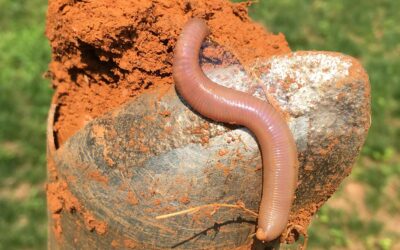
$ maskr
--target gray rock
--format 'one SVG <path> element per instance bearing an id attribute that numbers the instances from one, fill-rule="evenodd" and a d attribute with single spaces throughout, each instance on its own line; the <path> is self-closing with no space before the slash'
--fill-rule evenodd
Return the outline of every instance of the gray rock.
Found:
<path id="1" fill-rule="evenodd" d="M 162 97 L 150 94 L 143 94 L 135 100 L 89 123 L 55 152 L 54 158 L 59 172 L 67 181 L 70 190 L 97 219 L 107 222 L 108 228 L 107 237 L 102 238 L 103 242 L 95 242 L 93 247 L 109 245 L 119 234 L 115 229 L 121 230 L 141 248 L 161 249 L 175 247 L 179 249 L 232 249 L 249 243 L 256 224 L 256 218 L 240 209 L 221 208 L 215 211 L 205 209 L 194 214 L 178 216 L 156 221 L 156 216 L 207 204 L 218 203 L 234 204 L 242 201 L 249 210 L 258 211 L 261 194 L 261 161 L 258 146 L 252 134 L 245 128 L 216 123 L 198 115 L 179 98 L 173 87 Z M 257 62 L 246 73 L 240 65 L 205 70 L 208 76 L 221 85 L 252 93 L 257 97 L 269 101 L 284 113 L 296 140 L 300 165 L 298 186 L 289 225 L 281 240 L 292 241 L 300 234 L 304 234 L 312 217 L 320 206 L 334 193 L 341 181 L 349 174 L 366 137 L 370 122 L 370 89 L 367 75 L 355 59 L 337 53 L 317 52 L 299 52 Z M 106 183 L 95 178 L 87 178 L 92 173 L 105 177 Z M 266 88 L 268 99 L 260 89 L 253 91 L 261 83 Z M 73 241 L 73 235 L 64 235 L 70 237 Z"/>

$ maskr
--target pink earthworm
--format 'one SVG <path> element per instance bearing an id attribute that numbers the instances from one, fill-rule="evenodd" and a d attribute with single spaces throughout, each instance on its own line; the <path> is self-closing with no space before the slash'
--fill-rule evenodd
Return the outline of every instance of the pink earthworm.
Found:
<path id="1" fill-rule="evenodd" d="M 271 241 L 280 236 L 288 223 L 290 211 L 293 201 L 297 183 L 298 169 L 297 148 L 292 134 L 284 118 L 270 104 L 247 93 L 228 88 L 211 81 L 204 73 L 199 64 L 199 55 L 202 42 L 210 33 L 208 26 L 203 19 L 193 18 L 185 25 L 176 45 L 173 64 L 173 75 L 178 92 L 191 107 L 202 115 L 216 121 L 245 126 L 255 135 L 259 144 L 262 157 L 263 169 L 263 181 L 262 196 L 260 204 L 256 237 L 263 241 Z"/>

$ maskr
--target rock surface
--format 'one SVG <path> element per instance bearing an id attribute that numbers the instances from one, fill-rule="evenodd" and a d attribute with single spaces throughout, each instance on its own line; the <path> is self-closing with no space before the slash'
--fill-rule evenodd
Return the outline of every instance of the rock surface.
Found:
<path id="1" fill-rule="evenodd" d="M 249 237 L 254 231 L 256 219 L 241 209 L 220 208 L 216 211 L 206 209 L 190 215 L 183 215 L 156 221 L 156 216 L 206 204 L 243 202 L 248 209 L 258 211 L 261 194 L 261 161 L 257 144 L 251 133 L 244 128 L 215 123 L 196 114 L 176 94 L 172 85 L 162 96 L 160 92 L 143 94 L 137 98 L 90 122 L 62 145 L 53 155 L 60 177 L 65 180 L 71 192 L 94 217 L 107 225 L 107 230 L 102 239 L 91 240 L 91 234 L 86 235 L 88 244 L 99 247 L 116 244 L 122 232 L 139 249 L 158 249 L 175 247 L 179 249 L 230 249 L 251 244 Z M 365 139 L 370 123 L 370 93 L 368 77 L 358 62 L 353 58 L 336 53 L 324 52 L 298 52 L 258 61 L 244 70 L 240 64 L 215 68 L 203 67 L 207 75 L 219 84 L 252 93 L 259 98 L 267 100 L 284 114 L 294 135 L 298 149 L 300 165 L 298 186 L 289 225 L 280 240 L 291 242 L 305 232 L 312 217 L 320 206 L 334 193 L 340 183 L 350 172 Z M 64 234 L 65 242 L 73 242 L 75 235 Z M 258 88 L 260 84 L 264 86 L 267 96 Z"/>

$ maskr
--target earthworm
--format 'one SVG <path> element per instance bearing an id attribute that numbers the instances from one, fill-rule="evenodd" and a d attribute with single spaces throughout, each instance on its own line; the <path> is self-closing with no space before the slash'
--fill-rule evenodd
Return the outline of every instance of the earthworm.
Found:
<path id="1" fill-rule="evenodd" d="M 280 236 L 287 225 L 297 183 L 298 167 L 297 151 L 295 141 L 287 124 L 283 118 L 270 104 L 247 93 L 228 88 L 211 81 L 203 72 L 199 63 L 199 55 L 202 42 L 210 33 L 208 26 L 203 19 L 193 18 L 186 23 L 177 42 L 174 54 L 173 69 L 173 76 L 177 91 L 190 106 L 202 115 L 216 121 L 244 126 L 248 128 L 256 137 L 260 148 L 263 166 L 263 184 L 256 235 L 259 240 L 270 241 Z"/>

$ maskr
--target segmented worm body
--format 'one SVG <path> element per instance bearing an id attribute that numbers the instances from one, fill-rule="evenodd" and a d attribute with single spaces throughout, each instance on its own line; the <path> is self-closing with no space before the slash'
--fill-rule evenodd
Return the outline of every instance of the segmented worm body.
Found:
<path id="1" fill-rule="evenodd" d="M 208 27 L 202 19 L 193 18 L 185 25 L 176 45 L 173 66 L 173 75 L 178 92 L 189 104 L 194 109 L 204 116 L 216 121 L 245 126 L 254 133 L 260 146 L 263 164 L 263 182 L 262 197 L 259 211 L 258 226 L 256 234 L 257 238 L 264 241 L 270 241 L 280 236 L 287 225 L 296 187 L 298 166 L 296 145 L 288 125 L 278 112 L 269 104 L 247 93 L 224 87 L 210 80 L 204 73 L 199 64 L 199 53 L 203 40 L 209 33 Z"/>

